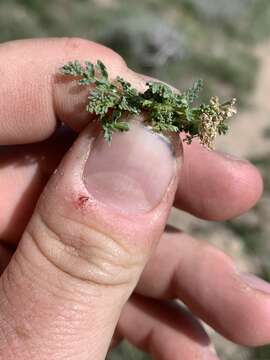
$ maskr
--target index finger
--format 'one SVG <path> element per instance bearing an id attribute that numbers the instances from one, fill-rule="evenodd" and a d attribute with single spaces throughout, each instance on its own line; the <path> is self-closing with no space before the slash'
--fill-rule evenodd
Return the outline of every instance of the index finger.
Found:
<path id="1" fill-rule="evenodd" d="M 109 73 L 112 77 L 121 76 L 131 82 L 135 87 L 139 88 L 143 86 L 143 80 L 128 68 L 122 57 L 110 49 L 99 44 L 86 40 L 75 38 L 52 38 L 48 39 L 22 40 L 0 44 L 0 72 L 1 76 L 0 95 L 0 145 L 29 143 L 43 140 L 49 137 L 55 130 L 58 118 L 74 129 L 79 130 L 86 125 L 89 120 L 89 115 L 85 111 L 85 103 L 87 95 L 87 90 L 69 81 L 68 82 L 61 77 L 57 76 L 60 67 L 69 61 L 76 59 L 83 62 L 87 60 L 95 63 L 99 58 L 108 67 Z"/>

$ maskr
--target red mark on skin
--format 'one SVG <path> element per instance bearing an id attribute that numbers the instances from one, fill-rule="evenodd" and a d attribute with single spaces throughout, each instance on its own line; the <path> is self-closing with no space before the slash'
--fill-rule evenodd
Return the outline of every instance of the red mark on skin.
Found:
<path id="1" fill-rule="evenodd" d="M 76 208 L 81 209 L 85 208 L 87 201 L 88 203 L 89 198 L 88 196 L 82 195 L 80 196 L 79 196 L 75 203 Z"/>

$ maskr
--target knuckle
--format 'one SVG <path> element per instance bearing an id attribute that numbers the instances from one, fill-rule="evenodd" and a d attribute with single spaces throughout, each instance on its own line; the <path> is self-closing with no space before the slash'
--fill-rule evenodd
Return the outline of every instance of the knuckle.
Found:
<path id="1" fill-rule="evenodd" d="M 78 280 L 96 285 L 111 286 L 133 283 L 135 275 L 141 266 L 142 260 L 140 256 L 132 255 L 117 240 L 102 232 L 76 220 L 63 216 L 54 217 L 54 219 L 48 219 L 37 212 L 34 217 L 31 226 L 28 227 L 28 232 L 42 254 L 56 267 L 67 275 Z"/>

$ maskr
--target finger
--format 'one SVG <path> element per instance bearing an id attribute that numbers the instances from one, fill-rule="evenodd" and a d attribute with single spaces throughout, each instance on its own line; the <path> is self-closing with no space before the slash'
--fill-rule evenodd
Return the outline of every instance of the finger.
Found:
<path id="1" fill-rule="evenodd" d="M 201 218 L 212 220 L 224 220 L 240 214 L 248 210 L 258 199 L 262 190 L 262 183 L 261 176 L 253 165 L 246 161 L 233 160 L 216 152 L 210 152 L 195 143 L 185 147 L 185 153 L 187 157 L 184 163 L 180 181 L 175 200 L 175 205 Z M 0 152 L 0 238 L 10 243 L 16 243 L 20 237 L 31 214 L 37 199 L 50 175 L 54 170 L 64 153 L 73 140 L 71 135 L 61 130 L 51 139 L 39 144 L 28 146 L 7 147 L 5 151 Z"/>
<path id="2" fill-rule="evenodd" d="M 143 295 L 158 298 L 179 298 L 186 303 L 193 313 L 208 323 L 224 336 L 237 343 L 250 346 L 257 346 L 268 343 L 270 339 L 270 285 L 254 278 L 240 273 L 236 268 L 231 258 L 212 246 L 203 241 L 196 240 L 182 233 L 171 233 L 163 236 L 155 253 L 150 260 L 137 287 L 137 291 Z M 254 314 L 256 314 L 256 324 L 254 324 Z"/>
<path id="3" fill-rule="evenodd" d="M 123 59 L 117 54 L 108 48 L 90 41 L 74 38 L 54 38 L 49 39 L 21 40 L 0 44 L 1 83 L 0 90 L 0 144 L 18 144 L 44 140 L 54 132 L 58 118 L 77 130 L 82 129 L 89 121 L 89 115 L 85 111 L 85 105 L 87 98 L 87 89 L 77 86 L 74 82 L 65 80 L 57 75 L 60 67 L 71 60 L 88 61 L 95 63 L 98 59 L 105 63 L 112 78 L 120 76 L 131 82 L 137 88 L 143 85 L 143 80 L 128 69 Z"/>
<path id="4" fill-rule="evenodd" d="M 176 196 L 176 206 L 198 217 L 209 220 L 225 220 L 239 215 L 245 212 L 252 207 L 258 200 L 262 194 L 263 186 L 262 178 L 258 170 L 252 164 L 247 161 L 238 159 L 226 154 L 214 151 L 209 151 L 201 146 L 198 142 L 194 141 L 191 146 L 187 145 L 184 148 L 185 159 L 183 167 L 183 175 L 181 177 Z"/>
<path id="5" fill-rule="evenodd" d="M 210 360 L 218 359 L 207 335 L 200 323 L 186 310 L 178 304 L 166 301 L 160 301 L 149 299 L 134 295 L 126 305 L 121 315 L 117 330 L 131 343 L 145 352 L 148 352 L 154 359 L 159 360 L 183 359 L 188 360 L 201 359 Z"/>
<path id="6" fill-rule="evenodd" d="M 74 134 L 70 131 L 61 127 L 55 132 L 51 138 L 43 142 L 29 145 L 11 146 L 0 146 L 0 239 L 7 244 L 11 244 L 16 245 L 24 230 L 33 212 L 36 202 L 48 179 L 55 169 L 64 154 L 71 145 L 74 140 Z"/>
<path id="7" fill-rule="evenodd" d="M 94 126 L 85 130 L 67 154 L 52 177 L 41 196 L 36 208 L 17 249 L 1 279 L 0 286 L 0 321 L 4 324 L 1 330 L 5 335 L 5 342 L 0 343 L 0 354 L 6 359 L 11 359 L 28 350 L 33 360 L 54 359 L 66 358 L 71 359 L 104 359 L 123 306 L 133 290 L 146 262 L 163 231 L 173 200 L 178 180 L 181 152 L 179 137 L 167 139 L 146 129 L 139 122 L 132 124 L 130 131 L 124 134 L 115 134 L 111 146 L 107 144 Z M 157 166 L 161 160 L 163 167 Z M 9 344 L 10 351 L 5 344 Z"/>

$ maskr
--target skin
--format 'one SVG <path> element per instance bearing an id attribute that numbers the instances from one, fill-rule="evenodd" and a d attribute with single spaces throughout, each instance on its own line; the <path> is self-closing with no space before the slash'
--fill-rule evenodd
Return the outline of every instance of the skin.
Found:
<path id="1" fill-rule="evenodd" d="M 112 77 L 120 75 L 139 89 L 144 88 L 144 77 L 128 69 L 122 58 L 111 50 L 93 42 L 71 38 L 17 41 L 0 45 L 1 80 L 4 86 L 0 87 L 0 170 L 0 230 L 1 248 L 0 255 L 2 275 L 0 279 L 0 356 L 6 359 L 104 359 L 110 345 L 115 345 L 123 337 L 141 349 L 148 352 L 157 360 L 183 359 L 218 359 L 211 349 L 210 341 L 198 319 L 203 319 L 223 335 L 236 343 L 251 346 L 263 345 L 270 341 L 270 290 L 261 291 L 246 284 L 232 259 L 206 242 L 194 239 L 176 229 L 163 230 L 172 204 L 200 218 L 221 221 L 241 214 L 257 203 L 262 191 L 262 179 L 256 168 L 248 162 L 205 150 L 195 142 L 190 146 L 184 146 L 184 162 L 178 160 L 177 171 L 161 203 L 148 213 L 133 217 L 109 210 L 97 201 L 94 206 L 84 201 L 88 196 L 81 182 L 75 177 L 87 153 L 89 128 L 83 131 L 71 149 L 76 132 L 80 132 L 89 122 L 89 116 L 82 110 L 87 94 L 83 89 L 73 89 L 71 84 L 55 75 L 60 66 L 72 59 L 95 61 L 99 59 L 105 63 Z M 58 118 L 75 131 L 56 127 Z M 180 298 L 188 307 L 188 311 L 172 299 Z M 256 332 L 253 324 L 256 311 Z"/>

